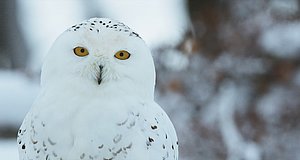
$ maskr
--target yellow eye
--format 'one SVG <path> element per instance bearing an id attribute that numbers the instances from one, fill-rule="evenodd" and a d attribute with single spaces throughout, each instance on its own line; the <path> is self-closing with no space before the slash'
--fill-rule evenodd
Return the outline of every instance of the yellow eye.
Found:
<path id="1" fill-rule="evenodd" d="M 130 53 L 124 50 L 121 50 L 119 51 L 113 56 L 120 60 L 125 60 L 129 58 L 130 57 Z"/>
<path id="2" fill-rule="evenodd" d="M 73 50 L 76 55 L 81 57 L 86 56 L 89 54 L 88 50 L 86 48 L 82 47 L 75 47 Z"/>

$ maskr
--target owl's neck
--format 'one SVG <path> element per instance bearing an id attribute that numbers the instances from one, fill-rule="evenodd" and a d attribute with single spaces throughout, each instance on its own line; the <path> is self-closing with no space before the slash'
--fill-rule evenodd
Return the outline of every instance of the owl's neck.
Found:
<path id="1" fill-rule="evenodd" d="M 71 97 L 74 95 L 81 97 L 96 97 L 94 98 L 101 97 L 113 97 L 117 98 L 119 96 L 125 96 L 136 97 L 143 100 L 150 101 L 154 101 L 154 87 L 148 86 L 150 87 L 145 87 L 144 84 L 135 83 L 130 81 L 125 81 L 119 80 L 115 81 L 103 82 L 100 85 L 94 82 L 86 80 L 78 79 L 72 79 L 68 80 L 63 80 L 52 82 L 48 81 L 47 85 L 42 85 L 42 91 L 45 93 L 49 93 L 54 94 L 50 96 L 62 96 L 68 93 Z"/>

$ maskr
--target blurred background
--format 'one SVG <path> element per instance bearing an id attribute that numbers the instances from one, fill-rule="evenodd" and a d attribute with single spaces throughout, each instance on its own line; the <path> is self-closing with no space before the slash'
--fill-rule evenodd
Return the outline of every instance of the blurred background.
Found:
<path id="1" fill-rule="evenodd" d="M 0 159 L 18 160 L 18 156 L 15 139 L 17 130 L 38 93 L 39 87 L 40 70 L 43 58 L 58 35 L 72 25 L 92 17 L 109 17 L 123 22 L 140 34 L 152 50 L 157 72 L 156 101 L 161 104 L 170 116 L 178 133 L 180 149 L 180 160 L 300 160 L 300 19 L 299 0 L 157 0 L 41 0 L 0 0 L 0 155 Z"/>

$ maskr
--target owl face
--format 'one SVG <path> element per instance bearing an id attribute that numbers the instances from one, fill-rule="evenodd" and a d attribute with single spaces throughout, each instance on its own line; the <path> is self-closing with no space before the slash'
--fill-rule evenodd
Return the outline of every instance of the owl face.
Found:
<path id="1" fill-rule="evenodd" d="M 62 84 L 67 85 L 71 83 L 73 85 L 92 86 L 96 88 L 100 88 L 106 86 L 116 86 L 127 89 L 139 87 L 139 88 L 153 91 L 155 78 L 155 73 L 153 61 L 150 51 L 141 38 L 129 28 L 122 23 L 108 19 L 98 18 L 93 18 L 73 26 L 62 34 L 55 42 L 51 48 L 45 60 L 42 70 L 42 86 Z"/>

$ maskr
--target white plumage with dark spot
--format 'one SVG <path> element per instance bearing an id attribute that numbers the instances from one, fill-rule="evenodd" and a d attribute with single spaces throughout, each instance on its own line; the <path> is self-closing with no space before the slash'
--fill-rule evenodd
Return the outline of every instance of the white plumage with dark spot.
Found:
<path id="1" fill-rule="evenodd" d="M 43 64 L 41 79 L 41 90 L 39 95 L 25 118 L 19 131 L 17 140 L 19 147 L 20 160 L 178 160 L 178 143 L 176 133 L 172 123 L 164 111 L 154 100 L 155 72 L 153 60 L 149 49 L 139 35 L 122 23 L 104 18 L 92 18 L 79 24 L 73 26 L 60 35 L 51 48 Z"/>

